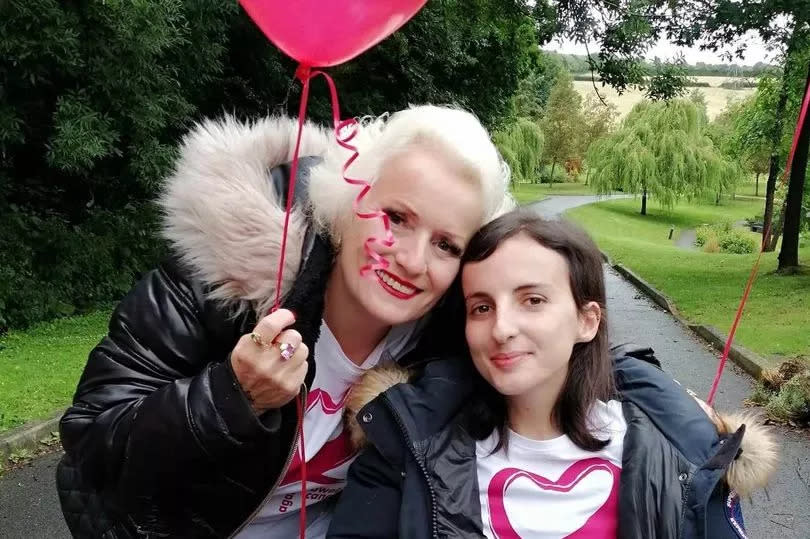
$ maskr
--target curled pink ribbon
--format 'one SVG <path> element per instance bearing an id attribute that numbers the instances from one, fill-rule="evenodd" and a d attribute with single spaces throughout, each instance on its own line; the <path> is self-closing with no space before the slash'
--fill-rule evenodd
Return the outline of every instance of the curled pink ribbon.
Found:
<path id="1" fill-rule="evenodd" d="M 387 247 L 394 246 L 394 238 L 388 215 L 381 210 L 369 211 L 362 211 L 361 204 L 371 187 L 368 181 L 347 176 L 347 170 L 359 155 L 357 148 L 349 143 L 356 137 L 358 130 L 358 123 L 355 118 L 340 121 L 339 102 L 336 87 L 333 80 L 327 73 L 317 70 L 313 72 L 309 66 L 300 65 L 295 74 L 303 85 L 298 117 L 298 129 L 291 167 L 280 256 L 277 277 L 276 295 L 272 311 L 276 310 L 280 307 L 283 272 L 290 215 L 293 201 L 298 165 L 300 145 L 308 101 L 310 80 L 321 74 L 326 80 L 330 90 L 335 138 L 338 144 L 353 153 L 342 166 L 341 174 L 344 181 L 352 185 L 362 186 L 354 201 L 353 210 L 360 219 L 380 219 L 384 229 L 384 237 L 370 236 L 364 243 L 365 252 L 371 262 L 361 268 L 360 272 L 363 277 L 371 271 L 386 269 L 389 265 L 388 260 L 374 250 L 373 246 L 377 244 Z"/>

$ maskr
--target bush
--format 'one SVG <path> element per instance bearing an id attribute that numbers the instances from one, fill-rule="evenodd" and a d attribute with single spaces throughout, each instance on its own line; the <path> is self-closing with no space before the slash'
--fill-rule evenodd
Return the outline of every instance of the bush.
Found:
<path id="1" fill-rule="evenodd" d="M 725 81 L 718 86 L 721 88 L 735 90 L 739 90 L 749 88 L 755 88 L 758 86 L 758 82 L 756 80 L 746 79 L 735 79 L 731 80 Z"/>
<path id="2" fill-rule="evenodd" d="M 564 166 L 559 165 L 555 167 L 548 165 L 542 167 L 539 178 L 541 183 L 551 184 L 556 183 L 564 183 L 570 180 L 569 179 L 565 171 Z M 551 173 L 553 167 L 554 169 L 554 174 L 552 179 Z"/>
<path id="3" fill-rule="evenodd" d="M 795 376 L 785 383 L 776 395 L 770 401 L 766 406 L 766 410 L 773 418 L 785 421 L 790 421 L 805 424 L 810 422 L 810 373 L 806 373 Z"/>
<path id="4" fill-rule="evenodd" d="M 713 227 L 706 225 L 702 225 L 696 229 L 696 236 L 695 245 L 699 247 L 703 247 L 710 239 L 716 239 L 717 234 Z"/>
<path id="5" fill-rule="evenodd" d="M 743 254 L 755 252 L 759 245 L 756 236 L 743 230 L 733 228 L 731 222 L 725 222 L 712 225 L 702 225 L 696 229 L 696 236 L 695 245 L 702 248 L 706 252 L 721 252 L 735 254 Z"/>
<path id="6" fill-rule="evenodd" d="M 719 246 L 721 251 L 734 254 L 745 254 L 755 252 L 758 246 L 758 241 L 747 232 L 740 230 L 733 230 L 719 235 Z"/>
<path id="7" fill-rule="evenodd" d="M 143 273 L 155 265 L 165 253 L 165 245 L 157 236 L 158 212 L 152 204 L 128 205 L 120 212 L 92 210 L 81 225 L 72 225 L 62 218 L 53 215 L 39 216 L 24 212 L 15 207 L 0 217 L 0 229 L 8 233 L 0 237 L 0 333 L 9 328 L 22 328 L 39 321 L 86 311 L 99 305 L 120 299 Z"/>
<path id="8" fill-rule="evenodd" d="M 721 252 L 721 248 L 718 240 L 716 236 L 711 236 L 707 241 L 702 250 L 707 253 L 717 253 Z"/>

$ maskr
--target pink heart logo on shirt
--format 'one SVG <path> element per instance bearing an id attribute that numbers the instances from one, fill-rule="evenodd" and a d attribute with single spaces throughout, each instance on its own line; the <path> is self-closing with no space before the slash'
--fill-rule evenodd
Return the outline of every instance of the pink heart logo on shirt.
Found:
<path id="1" fill-rule="evenodd" d="M 324 414 L 331 415 L 342 412 L 348 397 L 348 391 L 344 392 L 341 398 L 335 401 L 329 393 L 321 389 L 314 389 L 308 393 L 306 413 L 307 413 L 319 404 Z"/>
<path id="2" fill-rule="evenodd" d="M 561 521 L 572 526 L 578 526 L 562 536 L 571 539 L 590 539 L 616 536 L 619 478 L 621 469 L 605 459 L 599 458 L 592 458 L 576 462 L 563 472 L 557 481 L 553 481 L 537 474 L 516 468 L 506 468 L 494 475 L 487 490 L 492 534 L 499 539 L 521 539 L 509 519 L 504 501 L 510 486 L 518 479 L 525 478 L 529 479 L 540 489 L 564 494 L 571 497 L 558 507 L 546 506 L 533 507 L 529 510 L 536 512 L 538 518 L 553 514 L 558 522 L 567 509 L 578 512 L 583 508 L 577 506 L 575 497 L 582 494 L 589 487 L 581 482 L 593 473 L 608 471 L 612 477 L 612 487 L 605 501 L 588 516 L 584 524 L 580 525 L 581 519 L 563 517 Z"/>

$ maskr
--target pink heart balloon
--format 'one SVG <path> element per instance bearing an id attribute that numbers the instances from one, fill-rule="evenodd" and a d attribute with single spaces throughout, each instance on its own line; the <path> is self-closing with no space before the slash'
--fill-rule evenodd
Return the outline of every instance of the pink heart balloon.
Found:
<path id="1" fill-rule="evenodd" d="M 242 6 L 267 37 L 287 55 L 308 67 L 329 67 L 348 61 L 381 41 L 398 29 L 422 8 L 427 0 L 239 0 Z"/>

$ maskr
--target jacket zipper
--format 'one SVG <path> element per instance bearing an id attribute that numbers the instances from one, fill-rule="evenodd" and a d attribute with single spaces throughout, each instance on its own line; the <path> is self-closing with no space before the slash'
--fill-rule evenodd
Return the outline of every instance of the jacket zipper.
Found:
<path id="1" fill-rule="evenodd" d="M 250 523 L 265 505 L 287 473 L 293 459 L 298 444 L 300 428 L 303 417 L 298 417 L 297 419 L 294 442 L 291 447 L 284 465 L 277 479 L 265 496 L 263 500 L 241 525 L 228 537 L 232 539 L 237 535 Z M 305 404 L 307 400 L 308 392 L 307 386 L 303 384 L 301 392 L 297 398 L 302 398 Z M 304 415 L 306 411 L 306 405 L 302 408 Z M 306 501 L 303 499 L 302 504 Z"/>
<path id="2" fill-rule="evenodd" d="M 431 482 L 426 466 L 423 461 L 417 453 L 411 438 L 406 429 L 403 422 L 388 397 L 383 392 L 382 399 L 394 417 L 403 435 L 411 453 L 414 457 L 423 475 L 429 490 L 431 501 L 432 529 L 432 536 L 438 539 L 438 524 L 436 495 Z"/>

